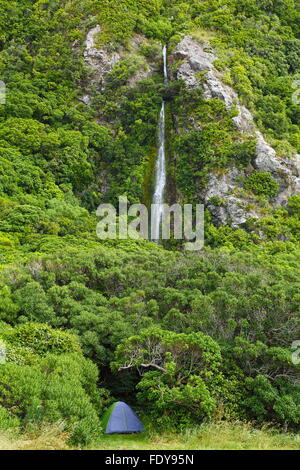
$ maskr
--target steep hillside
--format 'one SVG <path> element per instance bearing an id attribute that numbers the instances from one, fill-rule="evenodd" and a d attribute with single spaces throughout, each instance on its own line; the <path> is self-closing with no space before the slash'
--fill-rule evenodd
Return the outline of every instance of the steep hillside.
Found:
<path id="1" fill-rule="evenodd" d="M 293 215 L 299 206 L 299 106 L 291 101 L 299 71 L 298 7 L 291 1 L 265 6 L 263 2 L 172 2 L 86 1 L 24 1 L 3 3 L 1 77 L 8 89 L 6 104 L 0 106 L 1 175 L 1 230 L 6 244 L 29 244 L 25 233 L 32 233 L 38 244 L 42 237 L 88 234 L 94 235 L 94 211 L 100 202 L 115 202 L 121 194 L 127 194 L 131 202 L 151 202 L 158 116 L 163 95 L 168 103 L 168 198 L 170 202 L 205 202 L 207 209 L 207 244 L 222 245 L 228 236 L 238 239 L 248 238 L 256 243 L 263 239 L 296 240 L 299 226 Z M 161 42 L 168 44 L 169 65 L 172 78 L 166 91 L 163 85 Z M 236 231 L 241 225 L 250 236 Z"/>

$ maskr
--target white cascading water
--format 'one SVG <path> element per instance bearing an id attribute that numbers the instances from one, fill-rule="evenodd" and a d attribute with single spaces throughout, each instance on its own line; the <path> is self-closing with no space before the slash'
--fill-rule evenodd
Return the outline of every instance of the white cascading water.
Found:
<path id="1" fill-rule="evenodd" d="M 164 45 L 163 50 L 163 55 L 164 71 L 164 79 L 166 86 L 168 82 L 168 78 L 167 63 L 167 49 L 166 45 Z"/>
<path id="2" fill-rule="evenodd" d="M 165 149 L 165 101 L 163 100 L 159 119 L 158 136 L 158 144 L 159 148 L 158 152 L 156 165 L 155 188 L 153 196 L 152 204 L 154 204 L 154 216 L 152 220 L 151 238 L 155 241 L 160 241 L 160 230 L 163 211 L 164 195 L 166 183 L 166 172 Z M 168 81 L 167 64 L 167 49 L 164 45 L 163 51 L 164 73 L 164 79 L 166 85 Z"/>

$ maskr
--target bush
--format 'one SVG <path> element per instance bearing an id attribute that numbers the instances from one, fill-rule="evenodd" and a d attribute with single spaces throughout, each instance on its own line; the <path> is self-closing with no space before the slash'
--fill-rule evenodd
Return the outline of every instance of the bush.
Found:
<path id="1" fill-rule="evenodd" d="M 293 216 L 294 215 L 296 215 L 300 213 L 300 196 L 294 195 L 289 199 L 287 206 L 289 214 Z"/>
<path id="2" fill-rule="evenodd" d="M 62 355 L 61 357 L 50 355 L 33 366 L 8 363 L 1 365 L 0 398 L 0 405 L 7 413 L 1 413 L 6 418 L 7 426 L 10 426 L 9 415 L 20 420 L 23 425 L 33 423 L 46 423 L 65 422 L 65 430 L 69 432 L 72 442 L 76 444 L 86 444 L 96 437 L 101 430 L 98 412 L 101 407 L 95 401 L 95 394 L 92 398 L 87 392 L 91 386 L 90 379 L 85 374 L 84 370 L 87 366 L 87 360 L 78 355 Z M 89 362 L 89 367 L 93 372 L 93 386 L 96 388 L 97 370 L 93 364 Z M 11 423 L 17 423 L 14 419 Z"/>
<path id="3" fill-rule="evenodd" d="M 37 323 L 26 323 L 26 324 L 18 326 L 13 329 L 6 330 L 2 336 L 5 339 L 12 345 L 17 345 L 17 346 L 30 348 L 32 352 L 41 356 L 51 353 L 58 355 L 65 353 L 80 353 L 80 347 L 78 339 L 75 335 L 68 332 L 60 330 L 56 330 L 45 324 Z"/>
<path id="4" fill-rule="evenodd" d="M 279 184 L 272 176 L 269 172 L 265 172 L 253 171 L 244 184 L 244 188 L 251 191 L 258 196 L 263 196 L 269 198 L 275 197 L 279 189 Z"/>

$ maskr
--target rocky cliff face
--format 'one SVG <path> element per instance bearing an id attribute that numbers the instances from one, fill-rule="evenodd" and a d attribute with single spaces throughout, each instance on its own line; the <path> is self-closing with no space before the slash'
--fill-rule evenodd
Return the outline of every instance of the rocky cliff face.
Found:
<path id="1" fill-rule="evenodd" d="M 279 184 L 279 191 L 277 195 L 271 202 L 275 205 L 284 205 L 292 194 L 300 194 L 300 155 L 295 154 L 293 158 L 279 158 L 274 150 L 268 143 L 260 131 L 256 128 L 250 111 L 240 103 L 236 92 L 222 82 L 222 76 L 213 65 L 216 58 L 214 52 L 208 44 L 200 44 L 190 36 L 186 36 L 177 46 L 173 53 L 173 60 L 180 60 L 180 64 L 176 72 L 177 78 L 183 80 L 188 88 L 202 88 L 204 98 L 209 99 L 216 98 L 224 102 L 228 110 L 234 106 L 238 109 L 238 115 L 232 119 L 241 133 L 251 134 L 257 138 L 256 151 L 256 156 L 252 164 L 253 170 L 270 172 Z M 207 187 L 203 193 L 199 195 L 204 201 L 215 217 L 221 224 L 230 223 L 235 227 L 245 223 L 247 219 L 260 216 L 259 209 L 249 210 L 249 203 L 255 204 L 255 199 L 250 200 L 242 194 L 239 180 L 247 175 L 246 170 L 242 170 L 232 167 L 224 174 L 211 174 Z M 221 199 L 225 203 L 217 207 L 209 201 L 214 197 Z M 206 72 L 204 82 L 200 81 L 197 76 L 199 72 Z"/>
<path id="2" fill-rule="evenodd" d="M 108 76 L 118 62 L 132 54 L 137 54 L 142 44 L 143 44 L 147 41 L 145 37 L 141 35 L 136 35 L 131 39 L 127 48 L 120 46 L 117 49 L 111 44 L 100 47 L 97 46 L 97 39 L 101 30 L 100 25 L 97 25 L 88 32 L 85 43 L 84 55 L 84 59 L 87 67 L 90 72 L 90 77 L 89 86 L 91 87 L 95 86 L 101 91 L 105 91 Z M 127 86 L 133 86 L 138 82 L 148 77 L 155 70 L 155 64 L 150 61 L 146 61 L 144 69 L 139 69 L 133 76 L 128 79 Z M 82 101 L 86 104 L 90 103 L 91 97 L 87 89 L 87 94 L 82 97 Z"/>

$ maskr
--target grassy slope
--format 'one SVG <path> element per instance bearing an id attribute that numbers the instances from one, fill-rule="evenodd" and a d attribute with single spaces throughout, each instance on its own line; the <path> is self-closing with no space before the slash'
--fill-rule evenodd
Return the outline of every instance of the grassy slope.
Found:
<path id="1" fill-rule="evenodd" d="M 265 429 L 259 430 L 254 428 L 247 424 L 235 424 L 223 423 L 217 424 L 204 425 L 198 428 L 179 434 L 170 434 L 144 433 L 137 435 L 102 435 L 97 442 L 88 449 L 107 450 L 300 450 L 300 436 L 289 434 L 281 434 L 271 430 Z M 33 432 L 19 439 L 14 438 L 3 435 L 0 435 L 0 450 L 57 450 L 70 449 L 66 443 L 66 435 L 61 433 L 58 428 L 45 428 L 43 431 Z"/>

